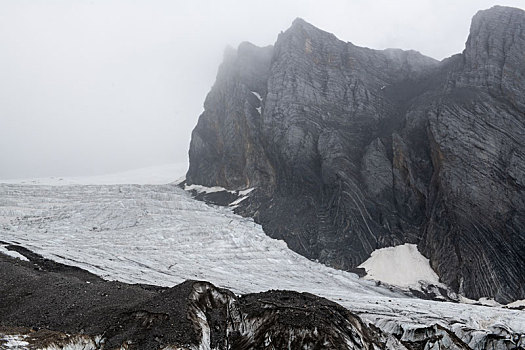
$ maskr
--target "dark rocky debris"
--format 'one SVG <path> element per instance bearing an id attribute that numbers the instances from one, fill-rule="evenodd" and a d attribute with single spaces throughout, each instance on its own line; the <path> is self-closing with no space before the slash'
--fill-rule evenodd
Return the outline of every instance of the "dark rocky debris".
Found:
<path id="1" fill-rule="evenodd" d="M 269 236 L 285 240 L 290 248 L 307 257 L 340 269 L 353 269 L 368 258 L 373 250 L 403 243 L 416 243 L 445 284 L 469 298 L 491 297 L 502 303 L 525 298 L 525 52 L 525 12 L 514 8 L 495 6 L 474 16 L 464 52 L 439 62 L 417 52 L 392 49 L 380 51 L 354 46 L 297 18 L 272 47 L 260 48 L 248 43 L 241 44 L 237 51 L 229 50 L 219 70 L 216 82 L 205 100 L 205 109 L 192 135 L 187 183 L 223 187 L 233 190 L 257 188 L 236 210 L 260 223 Z"/>
<path id="2" fill-rule="evenodd" d="M 82 343 L 89 349 L 147 349 L 210 349 L 282 349 L 291 344 L 292 348 L 325 349 L 383 349 L 387 336 L 376 329 L 369 328 L 355 315 L 337 304 L 311 294 L 282 291 L 274 291 L 237 297 L 228 290 L 218 288 L 207 282 L 189 281 L 170 288 L 105 281 L 86 271 L 51 261 L 20 247 L 13 247 L 31 260 L 26 262 L 0 254 L 0 334 L 26 334 L 30 348 L 62 347 Z"/>

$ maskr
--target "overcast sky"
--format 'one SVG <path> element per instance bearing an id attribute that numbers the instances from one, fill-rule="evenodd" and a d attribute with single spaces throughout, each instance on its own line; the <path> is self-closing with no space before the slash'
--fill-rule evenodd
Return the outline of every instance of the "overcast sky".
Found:
<path id="1" fill-rule="evenodd" d="M 295 17 L 300 17 L 346 41 L 376 49 L 391 47 L 414 49 L 434 58 L 441 59 L 462 51 L 467 37 L 471 18 L 477 11 L 498 4 L 525 8 L 525 0 L 488 1 L 482 0 L 360 0 L 278 1 L 260 0 L 216 1 L 95 0 L 91 1 L 57 0 L 0 0 L 0 178 L 57 176 L 98 174 L 159 164 L 186 161 L 191 131 L 201 113 L 204 99 L 213 83 L 226 45 L 236 46 L 244 40 L 259 45 L 273 44 L 279 32 L 288 28 Z"/>

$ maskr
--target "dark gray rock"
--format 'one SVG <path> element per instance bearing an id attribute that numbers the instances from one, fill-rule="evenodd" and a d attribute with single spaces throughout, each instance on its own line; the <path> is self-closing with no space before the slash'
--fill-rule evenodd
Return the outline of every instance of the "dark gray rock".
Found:
<path id="1" fill-rule="evenodd" d="M 249 43 L 242 43 L 236 51 L 230 48 L 226 51 L 224 61 L 219 70 L 217 81 L 206 98 L 204 105 L 205 109 L 199 120 L 198 124 L 193 132 L 190 147 L 190 158 L 198 157 L 200 162 L 191 162 L 189 172 L 189 182 L 212 186 L 220 185 L 229 188 L 249 187 L 251 183 L 267 182 L 267 178 L 272 176 L 271 166 L 265 160 L 266 156 L 260 139 L 261 117 L 257 109 L 261 107 L 261 102 L 252 91 L 263 96 L 266 92 L 266 80 L 273 51 L 273 47 L 259 48 Z"/>
<path id="2" fill-rule="evenodd" d="M 439 62 L 415 52 L 390 49 L 381 51 L 356 47 L 297 18 L 289 30 L 280 34 L 274 47 L 258 48 L 245 43 L 235 52 L 229 52 L 205 103 L 205 109 L 192 135 L 187 183 L 238 189 L 257 187 L 250 197 L 236 210 L 259 221 L 268 235 L 285 240 L 292 250 L 340 269 L 351 269 L 363 262 L 374 249 L 408 242 L 416 243 L 445 283 L 471 298 L 494 297 L 501 302 L 525 298 L 525 147 L 525 11 L 497 6 L 475 15 L 464 52 Z"/>

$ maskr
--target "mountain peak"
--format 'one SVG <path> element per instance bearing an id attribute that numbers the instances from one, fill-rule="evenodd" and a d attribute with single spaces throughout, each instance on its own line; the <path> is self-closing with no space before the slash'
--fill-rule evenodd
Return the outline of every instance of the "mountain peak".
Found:
<path id="1" fill-rule="evenodd" d="M 297 17 L 297 19 L 296 17 L 292 23 L 292 26 L 298 26 L 306 24 L 310 24 L 303 19 L 304 18 Z"/>
<path id="2" fill-rule="evenodd" d="M 333 38 L 337 38 L 334 34 L 327 32 L 319 28 L 303 19 L 304 18 L 297 17 L 292 23 L 291 27 L 285 32 L 289 32 L 295 33 L 300 32 L 304 32 L 308 34 L 306 35 L 315 35 L 313 36 L 321 35 L 325 35 L 329 36 Z"/>
<path id="3" fill-rule="evenodd" d="M 520 110 L 525 112 L 525 101 L 523 94 L 525 87 L 525 81 L 524 77 L 525 65 L 523 58 L 523 52 L 525 52 L 525 11 L 515 8 L 499 6 L 495 6 L 487 10 L 479 11 L 473 18 L 470 33 L 464 53 L 466 67 L 465 74 L 462 84 L 475 85 L 481 82 L 490 89 L 491 93 L 506 99 Z"/>
<path id="4" fill-rule="evenodd" d="M 525 15 L 525 11 L 521 9 L 513 7 L 504 6 L 496 5 L 488 9 L 478 11 L 473 17 L 473 21 L 474 21 L 480 18 L 485 18 L 496 19 L 502 16 L 515 15 L 521 15 L 521 16 Z"/>
<path id="5" fill-rule="evenodd" d="M 492 42 L 500 38 L 524 35 L 520 33 L 521 28 L 525 23 L 525 11 L 516 8 L 501 6 L 495 6 L 489 9 L 478 11 L 476 15 L 472 19 L 469 38 L 467 42 L 467 49 L 472 45 L 487 40 L 490 36 Z"/>
<path id="6" fill-rule="evenodd" d="M 299 18 L 277 40 L 272 51 L 262 58 L 260 49 L 250 55 L 240 55 L 213 87 L 206 100 L 205 109 L 192 135 L 187 183 L 241 190 L 255 188 L 254 196 L 240 204 L 236 211 L 254 218 L 270 236 L 284 240 L 296 252 L 343 270 L 354 269 L 366 260 L 375 249 L 417 242 L 422 254 L 429 259 L 441 282 L 470 298 L 490 297 L 501 303 L 525 298 L 525 276 L 517 272 L 525 271 L 523 229 L 525 225 L 525 202 L 522 194 L 525 182 L 525 138 L 520 118 L 525 111 L 525 31 L 525 11 L 499 6 L 477 13 L 472 22 L 472 30 L 464 53 L 442 64 L 413 51 L 390 49 L 380 51 L 349 44 Z"/>

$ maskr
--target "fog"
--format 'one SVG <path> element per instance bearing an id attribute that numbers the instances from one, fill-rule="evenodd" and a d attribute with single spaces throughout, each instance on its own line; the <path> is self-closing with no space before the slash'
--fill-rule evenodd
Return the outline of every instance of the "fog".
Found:
<path id="1" fill-rule="evenodd" d="M 57 0 L 40 1 L 2 0 L 0 4 L 0 178 L 91 175 L 166 163 L 186 162 L 191 132 L 201 112 L 204 99 L 212 85 L 226 45 L 236 47 L 241 41 L 249 41 L 257 45 L 273 44 L 279 32 L 287 29 L 295 17 L 299 17 L 356 45 L 379 49 L 391 47 L 417 50 L 426 55 L 440 59 L 462 51 L 467 37 L 471 18 L 478 10 L 491 7 L 498 2 L 481 0 L 443 1 L 431 0 L 396 1 L 389 0 L 259 1 L 169 1 L 95 0 L 91 1 Z M 525 1 L 501 1 L 497 4 L 525 8 Z"/>

